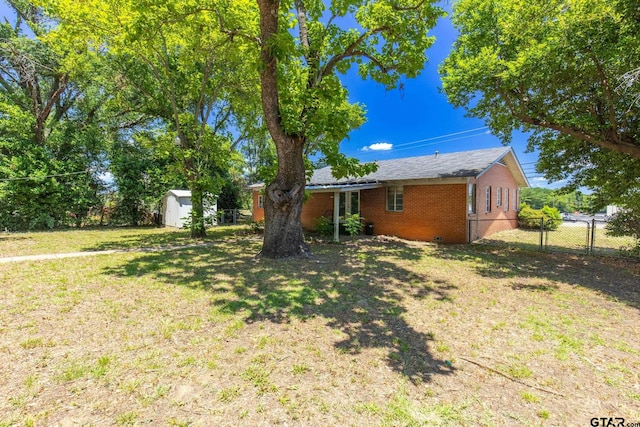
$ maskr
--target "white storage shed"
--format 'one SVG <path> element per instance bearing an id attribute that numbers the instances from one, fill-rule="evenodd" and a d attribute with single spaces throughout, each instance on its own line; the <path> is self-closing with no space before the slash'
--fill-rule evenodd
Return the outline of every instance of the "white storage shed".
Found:
<path id="1" fill-rule="evenodd" d="M 162 223 L 166 226 L 182 228 L 185 222 L 190 218 L 192 206 L 191 195 L 191 191 L 187 190 L 169 190 L 165 195 L 163 199 L 162 214 Z M 217 202 L 215 199 L 211 202 L 205 200 L 204 213 L 205 218 L 210 217 L 215 221 L 217 210 Z"/>

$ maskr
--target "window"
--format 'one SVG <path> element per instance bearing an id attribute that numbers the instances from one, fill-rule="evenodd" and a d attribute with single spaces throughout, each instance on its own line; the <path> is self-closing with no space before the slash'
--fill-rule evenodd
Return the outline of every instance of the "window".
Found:
<path id="1" fill-rule="evenodd" d="M 515 210 L 519 210 L 518 189 L 515 189 L 514 192 L 514 208 Z"/>
<path id="2" fill-rule="evenodd" d="M 264 208 L 264 196 L 262 195 L 258 195 L 258 208 Z"/>
<path id="3" fill-rule="evenodd" d="M 387 211 L 403 211 L 403 186 L 389 186 L 387 190 Z"/>
<path id="4" fill-rule="evenodd" d="M 359 214 L 359 191 L 350 191 L 346 192 L 341 192 L 339 202 L 339 216 L 344 218 L 348 215 Z"/>
<path id="5" fill-rule="evenodd" d="M 491 211 L 491 187 L 489 186 L 487 187 L 486 188 L 486 206 L 485 211 L 486 213 L 490 213 Z"/>
<path id="6" fill-rule="evenodd" d="M 504 201 L 505 199 L 504 207 L 505 211 L 509 211 L 509 188 L 505 188 Z"/>
<path id="7" fill-rule="evenodd" d="M 471 214 L 475 214 L 476 212 L 476 184 L 469 184 L 468 187 L 468 213 Z"/>
<path id="8" fill-rule="evenodd" d="M 498 187 L 496 193 L 496 204 L 498 207 L 502 205 L 502 188 L 500 187 Z"/>

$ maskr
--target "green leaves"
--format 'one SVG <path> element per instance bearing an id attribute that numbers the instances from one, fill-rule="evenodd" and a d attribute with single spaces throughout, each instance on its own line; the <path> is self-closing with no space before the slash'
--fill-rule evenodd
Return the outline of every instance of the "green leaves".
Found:
<path id="1" fill-rule="evenodd" d="M 221 0 L 143 0 L 88 0 L 80 3 L 69 0 L 43 0 L 60 22 L 52 38 L 58 43 L 82 51 L 98 52 L 101 60 L 110 66 L 109 72 L 115 82 L 107 80 L 101 82 L 109 97 L 110 106 L 117 116 L 135 117 L 131 127 L 156 129 L 163 134 L 155 140 L 153 157 L 161 155 L 179 164 L 195 199 L 204 193 L 217 193 L 222 185 L 220 176 L 226 173 L 231 164 L 233 131 L 238 129 L 242 135 L 249 134 L 257 119 L 254 112 L 258 102 L 255 52 L 249 51 L 246 45 L 256 31 L 251 2 L 244 0 L 229 2 Z M 192 231 L 202 232 L 202 212 L 194 212 Z M 125 167 L 119 170 L 118 186 L 127 187 L 129 170 Z M 132 179 L 141 185 L 139 172 Z M 195 202 L 194 211 L 203 209 Z M 146 162 L 134 171 L 153 163 Z M 135 196 L 136 189 L 126 191 Z M 177 136 L 179 148 L 173 141 Z M 137 215 L 133 208 L 131 219 Z M 276 50 L 284 49 L 275 45 Z"/>
<path id="2" fill-rule="evenodd" d="M 316 1 L 283 2 L 281 7 L 280 30 L 265 41 L 278 63 L 278 86 L 287 90 L 279 90 L 279 115 L 284 133 L 304 137 L 308 144 L 307 153 L 321 152 L 332 157 L 335 148 L 353 129 L 364 123 L 364 107 L 349 104 L 347 92 L 337 75 L 345 73 L 356 63 L 363 78 L 371 78 L 391 88 L 395 87 L 401 75 L 414 77 L 421 71 L 426 60 L 425 51 L 435 40 L 426 34 L 443 12 L 429 2 L 342 0 L 327 3 Z"/>
<path id="3" fill-rule="evenodd" d="M 530 132 L 529 147 L 541 151 L 538 169 L 552 179 L 568 179 L 569 188 L 584 186 L 601 190 L 599 204 L 620 199 L 636 187 L 640 162 L 640 106 L 637 102 L 637 92 L 622 90 L 622 76 L 640 66 L 640 40 L 637 36 L 640 26 L 628 0 L 527 0 L 462 0 L 456 3 L 452 19 L 460 34 L 452 52 L 440 68 L 444 90 L 453 105 L 466 107 L 470 115 L 485 119 L 494 133 L 509 143 L 513 131 L 520 130 Z M 626 180 L 618 179 L 618 175 L 625 176 Z"/>

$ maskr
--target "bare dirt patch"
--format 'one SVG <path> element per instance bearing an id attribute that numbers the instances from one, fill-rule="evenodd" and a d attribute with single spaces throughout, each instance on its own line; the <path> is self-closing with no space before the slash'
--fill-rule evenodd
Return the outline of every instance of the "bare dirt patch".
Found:
<path id="1" fill-rule="evenodd" d="M 132 425 L 136 424 L 175 425 L 588 425 L 591 417 L 623 417 L 629 422 L 640 421 L 640 314 L 640 279 L 636 265 L 613 260 L 532 252 L 491 246 L 438 246 L 392 239 L 365 239 L 340 245 L 313 243 L 313 260 L 269 261 L 252 257 L 259 250 L 259 240 L 241 238 L 210 246 L 166 252 L 112 254 L 100 257 L 31 262 L 0 266 L 0 425 Z"/>

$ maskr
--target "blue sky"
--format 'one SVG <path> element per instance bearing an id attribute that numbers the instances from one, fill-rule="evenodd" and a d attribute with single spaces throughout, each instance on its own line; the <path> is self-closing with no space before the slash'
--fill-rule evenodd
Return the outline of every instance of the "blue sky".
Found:
<path id="1" fill-rule="evenodd" d="M 370 161 L 433 154 L 436 150 L 443 153 L 501 146 L 500 140 L 489 133 L 482 120 L 465 117 L 465 109 L 456 109 L 448 103 L 445 95 L 440 91 L 441 83 L 437 67 L 446 57 L 457 35 L 456 31 L 448 18 L 442 18 L 431 32 L 436 38 L 435 44 L 427 51 L 429 60 L 420 76 L 414 79 L 403 79 L 404 91 L 386 91 L 383 86 L 372 81 L 363 81 L 353 69 L 343 79 L 350 93 L 350 101 L 364 103 L 367 111 L 367 122 L 359 129 L 352 132 L 349 138 L 342 143 L 341 151 L 362 161 Z M 538 153 L 526 153 L 526 135 L 516 133 L 511 144 L 532 186 L 556 188 L 561 185 L 547 183 L 546 179 L 534 171 Z M 12 13 L 4 1 L 0 0 L 0 18 L 7 16 L 13 21 Z M 376 148 L 387 148 L 383 150 L 365 149 L 372 146 Z M 448 2 L 444 7 L 450 9 Z"/>
<path id="2" fill-rule="evenodd" d="M 346 154 L 364 161 L 368 161 L 433 154 L 436 150 L 443 153 L 502 146 L 501 141 L 490 133 L 483 120 L 466 117 L 466 111 L 461 108 L 457 109 L 450 105 L 442 92 L 438 66 L 447 56 L 458 34 L 448 18 L 442 18 L 431 32 L 437 38 L 434 44 L 427 52 L 429 60 L 420 76 L 414 79 L 403 79 L 404 91 L 386 91 L 384 87 L 371 81 L 364 81 L 352 70 L 343 80 L 350 93 L 350 99 L 366 105 L 367 121 L 361 128 L 351 133 L 350 138 L 342 143 L 341 150 Z M 532 186 L 556 188 L 560 185 L 547 185 L 547 180 L 535 171 L 536 153 L 527 153 L 527 135 L 518 133 L 513 135 L 512 146 Z"/>

